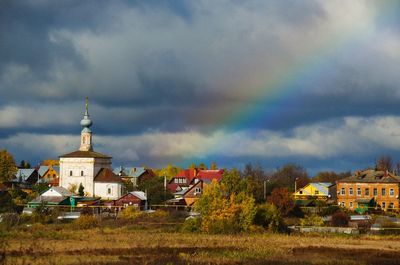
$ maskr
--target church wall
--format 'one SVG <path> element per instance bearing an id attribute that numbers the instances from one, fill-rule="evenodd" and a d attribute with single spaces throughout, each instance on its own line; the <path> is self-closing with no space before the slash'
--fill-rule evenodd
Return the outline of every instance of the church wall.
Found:
<path id="1" fill-rule="evenodd" d="M 122 195 L 122 184 L 120 183 L 111 183 L 99 182 L 95 182 L 95 196 L 99 196 L 103 199 L 107 199 L 112 200 L 120 198 Z"/>
<path id="2" fill-rule="evenodd" d="M 94 158 L 60 158 L 60 186 L 65 187 L 63 188 L 69 189 L 72 184 L 75 184 L 78 188 L 81 182 L 84 187 L 84 192 L 89 194 L 89 196 L 93 196 L 94 187 L 93 183 L 94 173 L 94 162 L 95 164 Z M 72 176 L 69 175 L 72 170 Z M 83 176 L 81 175 L 83 170 Z"/>

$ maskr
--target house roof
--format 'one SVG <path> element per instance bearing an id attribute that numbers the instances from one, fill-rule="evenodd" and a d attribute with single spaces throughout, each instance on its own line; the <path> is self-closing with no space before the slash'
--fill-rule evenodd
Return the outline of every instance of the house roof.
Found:
<path id="1" fill-rule="evenodd" d="M 87 158 L 112 158 L 109 156 L 98 152 L 92 151 L 82 151 L 78 150 L 67 154 L 61 155 L 60 157 L 68 158 L 69 157 Z"/>
<path id="2" fill-rule="evenodd" d="M 46 196 L 44 195 L 48 192 L 54 191 L 57 192 L 60 196 L 69 197 L 69 196 L 73 196 L 74 194 L 65 188 L 60 186 L 55 186 L 57 187 L 52 187 L 42 193 L 41 196 Z"/>
<path id="3" fill-rule="evenodd" d="M 50 204 L 58 204 L 62 202 L 67 199 L 68 199 L 68 197 L 62 196 L 37 196 L 37 197 L 28 203 L 32 204 L 36 204 L 44 202 Z"/>
<path id="4" fill-rule="evenodd" d="M 400 177 L 392 173 L 383 171 L 370 170 L 367 170 L 363 171 L 359 171 L 357 172 L 353 175 L 349 177 L 339 180 L 338 179 L 339 184 L 341 182 L 349 182 L 356 183 L 354 182 L 363 183 L 400 183 Z"/>
<path id="5" fill-rule="evenodd" d="M 111 182 L 113 183 L 118 182 L 122 182 L 122 179 L 118 176 L 115 174 L 114 174 L 112 170 L 107 168 L 101 168 L 100 170 L 94 179 L 95 182 Z"/>
<path id="6" fill-rule="evenodd" d="M 307 189 L 311 186 L 316 190 L 318 190 L 319 191 L 318 196 L 329 196 L 329 188 L 333 186 L 334 184 L 326 182 L 315 182 L 313 183 L 309 183 L 305 186 L 302 188 L 298 189 L 295 193 L 296 197 L 298 195 L 314 195 L 312 196 L 316 195 L 315 193 L 311 193 L 309 189 Z M 302 194 L 298 193 L 302 190 Z"/>
<path id="7" fill-rule="evenodd" d="M 26 181 L 35 171 L 35 169 L 33 168 L 29 169 L 18 169 L 17 173 L 16 174 L 16 179 L 14 179 L 18 181 L 20 177 L 23 181 Z"/>
<path id="8" fill-rule="evenodd" d="M 55 170 L 53 171 L 57 171 L 56 172 L 59 177 L 60 170 L 60 167 L 58 166 L 53 166 L 51 167 Z"/>
<path id="9" fill-rule="evenodd" d="M 44 176 L 49 169 L 49 166 L 40 166 L 38 170 L 39 175 L 42 177 Z"/>
<path id="10" fill-rule="evenodd" d="M 148 170 L 143 167 L 125 167 L 121 166 L 114 169 L 113 172 L 118 175 L 120 172 L 121 174 L 121 176 L 126 177 L 137 178 L 139 177 L 144 173 Z"/>
<path id="11" fill-rule="evenodd" d="M 146 194 L 142 191 L 134 191 L 129 193 L 135 196 L 141 200 L 147 200 L 147 198 Z"/>
<path id="12" fill-rule="evenodd" d="M 207 180 L 211 180 L 216 179 L 219 181 L 221 181 L 224 170 L 223 169 L 217 170 L 204 170 L 190 169 L 186 169 L 181 171 L 177 174 L 175 178 L 185 178 L 189 181 L 186 183 L 190 183 L 195 178 L 197 178 L 204 181 Z M 171 179 L 170 183 L 174 182 Z"/>
<path id="13" fill-rule="evenodd" d="M 199 171 L 197 176 L 195 176 L 201 180 L 211 180 L 216 179 L 217 181 L 221 181 L 222 179 L 222 177 L 224 170 L 222 169 L 218 170 L 201 170 Z"/>

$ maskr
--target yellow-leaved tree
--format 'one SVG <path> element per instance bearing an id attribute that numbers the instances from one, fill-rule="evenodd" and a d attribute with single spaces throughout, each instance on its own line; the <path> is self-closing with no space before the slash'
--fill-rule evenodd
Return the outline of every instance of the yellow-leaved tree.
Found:
<path id="1" fill-rule="evenodd" d="M 248 230 L 251 225 L 252 225 L 256 211 L 255 202 L 253 197 L 247 195 L 243 192 L 236 193 L 234 192 L 229 192 L 225 185 L 213 180 L 212 183 L 205 188 L 201 198 L 196 203 L 195 208 L 201 215 L 201 230 L 208 233 L 234 233 Z"/>

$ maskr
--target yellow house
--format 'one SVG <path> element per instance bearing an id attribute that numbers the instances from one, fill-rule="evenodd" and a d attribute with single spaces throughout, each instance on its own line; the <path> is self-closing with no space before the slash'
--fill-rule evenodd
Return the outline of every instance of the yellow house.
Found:
<path id="1" fill-rule="evenodd" d="M 313 199 L 322 200 L 335 199 L 336 197 L 336 185 L 332 183 L 320 182 L 316 182 L 318 183 L 310 183 L 305 186 L 304 187 L 299 189 L 293 194 L 295 200 L 306 200 Z"/>
<path id="2" fill-rule="evenodd" d="M 50 184 L 53 186 L 59 186 L 59 166 L 51 165 L 49 166 L 40 166 L 38 170 L 42 182 Z"/>

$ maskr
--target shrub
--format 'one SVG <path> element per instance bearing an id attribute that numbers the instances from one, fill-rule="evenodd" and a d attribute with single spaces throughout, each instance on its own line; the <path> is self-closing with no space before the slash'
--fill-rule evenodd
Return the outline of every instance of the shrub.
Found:
<path id="1" fill-rule="evenodd" d="M 196 232 L 200 232 L 201 224 L 201 219 L 199 218 L 190 218 L 186 219 L 181 228 L 181 231 L 184 232 L 189 232 L 191 233 Z"/>
<path id="2" fill-rule="evenodd" d="M 121 211 L 120 216 L 121 218 L 126 219 L 134 220 L 143 215 L 143 212 L 142 212 L 138 209 L 136 207 L 130 206 L 128 207 L 127 207 Z"/>
<path id="3" fill-rule="evenodd" d="M 313 214 L 314 215 L 309 215 L 304 218 L 300 219 L 300 225 L 303 226 L 323 226 L 324 224 L 324 223 L 321 217 L 317 215 Z"/>
<path id="4" fill-rule="evenodd" d="M 76 220 L 72 223 L 73 227 L 79 229 L 86 229 L 93 228 L 99 226 L 99 220 L 94 216 L 86 215 L 82 215 Z"/>
<path id="5" fill-rule="evenodd" d="M 282 217 L 281 216 L 280 212 L 275 206 L 275 205 L 268 203 L 264 203 L 266 204 L 259 205 L 257 208 L 254 220 L 254 224 L 262 226 L 271 231 L 276 232 L 281 231 L 284 226 Z"/>
<path id="6" fill-rule="evenodd" d="M 332 224 L 333 226 L 342 227 L 348 226 L 349 220 L 350 220 L 349 216 L 345 213 L 341 211 L 338 211 L 332 215 Z"/>

